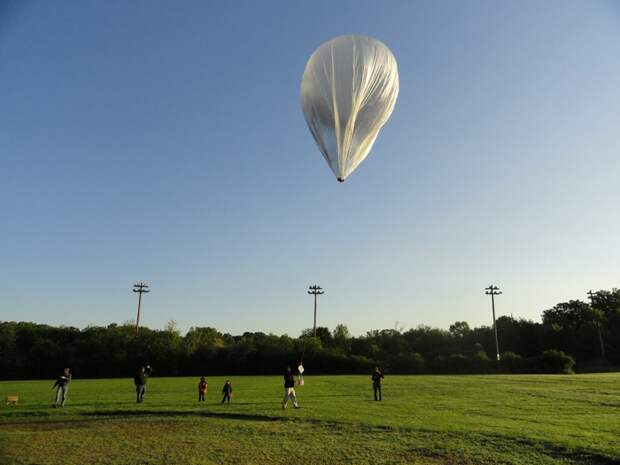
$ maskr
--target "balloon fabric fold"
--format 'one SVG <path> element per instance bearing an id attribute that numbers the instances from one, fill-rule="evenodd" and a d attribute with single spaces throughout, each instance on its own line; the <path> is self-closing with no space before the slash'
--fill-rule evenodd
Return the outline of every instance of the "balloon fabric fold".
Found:
<path id="1" fill-rule="evenodd" d="M 366 36 L 347 35 L 334 38 L 320 46 L 310 57 L 305 68 L 301 84 L 301 106 L 308 126 L 323 156 L 338 180 L 343 182 L 368 155 L 379 132 L 393 111 L 399 90 L 399 80 L 396 60 L 390 50 L 382 42 Z"/>

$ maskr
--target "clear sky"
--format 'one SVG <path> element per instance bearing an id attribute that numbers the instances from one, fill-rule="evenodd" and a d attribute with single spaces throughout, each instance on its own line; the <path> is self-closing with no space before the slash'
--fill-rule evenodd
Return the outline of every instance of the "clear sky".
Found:
<path id="1" fill-rule="evenodd" d="M 319 301 L 319 324 L 331 327 L 343 321 L 355 335 L 373 329 L 423 324 L 444 327 L 459 319 L 474 325 L 491 324 L 490 304 L 482 289 L 493 282 L 503 289 L 497 312 L 538 320 L 542 311 L 561 301 L 585 297 L 587 289 L 620 287 L 620 5 L 615 1 L 468 2 L 358 1 L 53 1 L 0 1 L 0 319 L 83 326 L 135 319 L 134 281 L 145 280 L 153 287 L 143 303 L 143 324 L 157 329 L 173 318 L 181 329 L 208 325 L 229 332 L 259 331 L 295 334 L 312 325 L 312 301 L 306 286 L 318 282 L 327 292 Z M 367 159 L 344 184 L 337 183 L 310 136 L 299 106 L 299 86 L 306 60 L 319 45 L 334 36 L 353 33 L 375 36 L 391 48 L 399 64 L 400 93 L 396 108 Z"/>

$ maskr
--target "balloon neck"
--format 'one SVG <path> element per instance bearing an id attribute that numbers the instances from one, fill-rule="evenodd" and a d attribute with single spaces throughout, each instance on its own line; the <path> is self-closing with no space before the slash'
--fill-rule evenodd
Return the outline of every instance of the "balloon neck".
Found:
<path id="1" fill-rule="evenodd" d="M 338 182 L 342 182 L 340 183 L 344 182 L 345 179 L 341 177 L 339 177 L 337 178 Z"/>

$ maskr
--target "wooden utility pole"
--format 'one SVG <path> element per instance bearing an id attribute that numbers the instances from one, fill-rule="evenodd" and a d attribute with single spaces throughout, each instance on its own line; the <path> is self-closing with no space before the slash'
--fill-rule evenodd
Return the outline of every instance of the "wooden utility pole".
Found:
<path id="1" fill-rule="evenodd" d="M 148 285 L 142 282 L 133 285 L 133 292 L 139 294 L 138 306 L 137 309 L 136 328 L 136 332 L 138 332 L 139 328 L 140 317 L 141 303 L 141 298 L 143 293 L 147 293 L 150 292 L 149 287 Z"/>
<path id="2" fill-rule="evenodd" d="M 493 285 L 488 286 L 490 287 L 485 288 L 485 294 L 491 296 L 492 305 L 493 323 L 494 332 L 496 349 L 496 358 L 498 362 L 500 359 L 500 354 L 499 349 L 497 328 L 496 321 L 494 301 L 494 296 L 503 294 L 498 287 Z"/>
<path id="3" fill-rule="evenodd" d="M 313 335 L 315 339 L 316 337 L 316 328 L 317 306 L 317 295 L 321 295 L 325 293 L 324 292 L 321 287 L 316 285 L 312 286 L 309 286 L 309 289 L 308 294 L 314 295 L 314 318 Z"/>

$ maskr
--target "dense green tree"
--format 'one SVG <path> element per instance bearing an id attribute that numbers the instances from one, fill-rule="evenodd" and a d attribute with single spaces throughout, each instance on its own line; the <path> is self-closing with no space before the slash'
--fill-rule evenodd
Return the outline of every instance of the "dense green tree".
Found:
<path id="1" fill-rule="evenodd" d="M 137 332 L 133 323 L 90 326 L 81 330 L 70 327 L 56 327 L 24 322 L 0 322 L 0 379 L 34 378 L 52 378 L 63 368 L 69 365 L 76 377 L 130 377 L 140 365 L 150 363 L 158 376 L 180 375 L 256 373 L 280 373 L 285 366 L 296 367 L 301 360 L 309 373 L 366 373 L 376 364 L 393 373 L 571 372 L 576 367 L 600 366 L 599 330 L 606 349 L 607 362 L 620 364 L 620 290 L 614 289 L 610 291 L 599 291 L 592 305 L 575 300 L 558 304 L 542 313 L 542 323 L 505 316 L 496 319 L 502 360 L 496 362 L 494 331 L 490 326 L 471 327 L 464 321 L 457 321 L 446 330 L 422 325 L 405 331 L 401 329 L 372 330 L 361 336 L 352 336 L 344 324 L 337 325 L 332 332 L 328 327 L 318 327 L 316 339 L 311 329 L 304 330 L 299 338 L 254 332 L 233 336 L 209 327 L 193 327 L 183 336 L 172 321 L 162 331 L 141 327 Z"/>
<path id="2" fill-rule="evenodd" d="M 342 324 L 338 324 L 335 328 L 333 332 L 333 342 L 335 347 L 344 353 L 350 352 L 351 346 L 351 336 L 349 330 L 346 325 Z"/>

